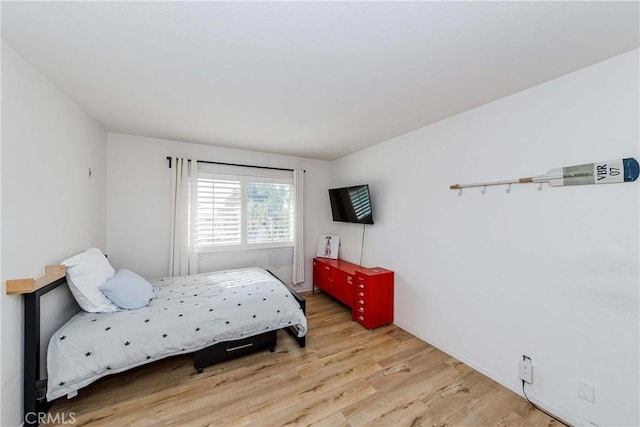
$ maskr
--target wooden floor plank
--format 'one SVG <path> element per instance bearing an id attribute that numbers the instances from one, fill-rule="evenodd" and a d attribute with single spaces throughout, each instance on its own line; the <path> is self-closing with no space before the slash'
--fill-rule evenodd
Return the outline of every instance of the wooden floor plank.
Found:
<path id="1" fill-rule="evenodd" d="M 100 380 L 79 392 L 79 396 L 71 400 L 59 399 L 52 408 L 52 414 L 74 414 L 77 426 L 282 426 L 286 425 L 330 427 L 383 426 L 555 426 L 560 424 L 545 414 L 533 408 L 521 397 L 403 330 L 392 325 L 369 330 L 352 321 L 349 309 L 321 293 L 307 295 L 307 312 L 309 331 L 306 348 L 302 349 L 285 332 L 279 331 L 276 352 L 264 351 L 209 367 L 201 375 L 194 372 L 191 356 L 174 357 Z"/>

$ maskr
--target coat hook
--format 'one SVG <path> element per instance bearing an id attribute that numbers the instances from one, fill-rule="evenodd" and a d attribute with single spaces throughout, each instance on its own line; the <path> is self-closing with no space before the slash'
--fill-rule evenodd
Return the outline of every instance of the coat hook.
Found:
<path id="1" fill-rule="evenodd" d="M 487 193 L 486 192 L 487 186 L 485 186 L 487 185 L 483 186 L 482 193 L 483 195 Z"/>
<path id="2" fill-rule="evenodd" d="M 513 184 L 509 183 L 507 189 L 506 188 L 506 193 L 510 193 L 511 191 L 511 185 Z"/>
<path id="3" fill-rule="evenodd" d="M 543 187 L 543 182 L 541 182 L 538 187 L 538 191 L 542 191 Z"/>
<path id="4" fill-rule="evenodd" d="M 460 196 L 462 196 L 462 192 L 463 190 L 464 189 L 460 188 L 458 194 Z"/>

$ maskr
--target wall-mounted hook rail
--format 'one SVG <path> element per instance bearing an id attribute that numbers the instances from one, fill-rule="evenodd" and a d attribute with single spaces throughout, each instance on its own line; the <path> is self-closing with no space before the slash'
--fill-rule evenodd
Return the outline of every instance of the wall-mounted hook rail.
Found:
<path id="1" fill-rule="evenodd" d="M 548 174 L 510 180 L 467 184 L 456 184 L 450 185 L 450 189 L 455 189 L 459 190 L 459 195 L 462 195 L 462 189 L 472 187 L 483 187 L 482 194 L 486 194 L 486 188 L 489 186 L 502 185 L 507 185 L 506 193 L 511 193 L 511 184 L 532 183 L 538 183 L 538 191 L 542 191 L 545 182 L 553 187 L 575 185 L 631 182 L 636 180 L 640 174 L 640 165 L 636 159 L 632 158 L 619 159 L 580 165 L 557 168 L 549 170 Z"/>
<path id="2" fill-rule="evenodd" d="M 483 183 L 465 184 L 458 184 L 450 185 L 450 189 L 456 189 L 460 190 L 459 194 L 461 195 L 462 189 L 464 188 L 479 187 L 483 187 L 482 194 L 486 194 L 486 190 L 488 186 L 504 185 L 508 185 L 509 187 L 507 192 L 510 192 L 510 188 L 511 184 L 516 183 L 533 182 L 531 181 L 522 181 L 527 180 L 532 178 L 521 178 L 521 179 L 502 181 L 487 182 Z"/>

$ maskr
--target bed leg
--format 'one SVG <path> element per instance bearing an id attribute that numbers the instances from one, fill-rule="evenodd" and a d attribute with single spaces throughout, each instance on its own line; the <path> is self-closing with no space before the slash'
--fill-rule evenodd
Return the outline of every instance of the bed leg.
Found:
<path id="1" fill-rule="evenodd" d="M 304 337 L 297 337 L 296 339 L 298 343 L 300 348 L 305 348 L 306 346 L 306 336 L 302 336 Z"/>

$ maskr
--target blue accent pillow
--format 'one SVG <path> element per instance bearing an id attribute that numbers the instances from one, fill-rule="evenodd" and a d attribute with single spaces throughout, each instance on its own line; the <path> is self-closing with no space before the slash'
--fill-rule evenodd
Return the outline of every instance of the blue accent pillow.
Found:
<path id="1" fill-rule="evenodd" d="M 151 299 L 155 296 L 157 289 L 150 284 L 146 279 L 127 269 L 120 269 L 99 288 L 110 301 L 122 309 L 137 309 L 148 305 Z"/>

